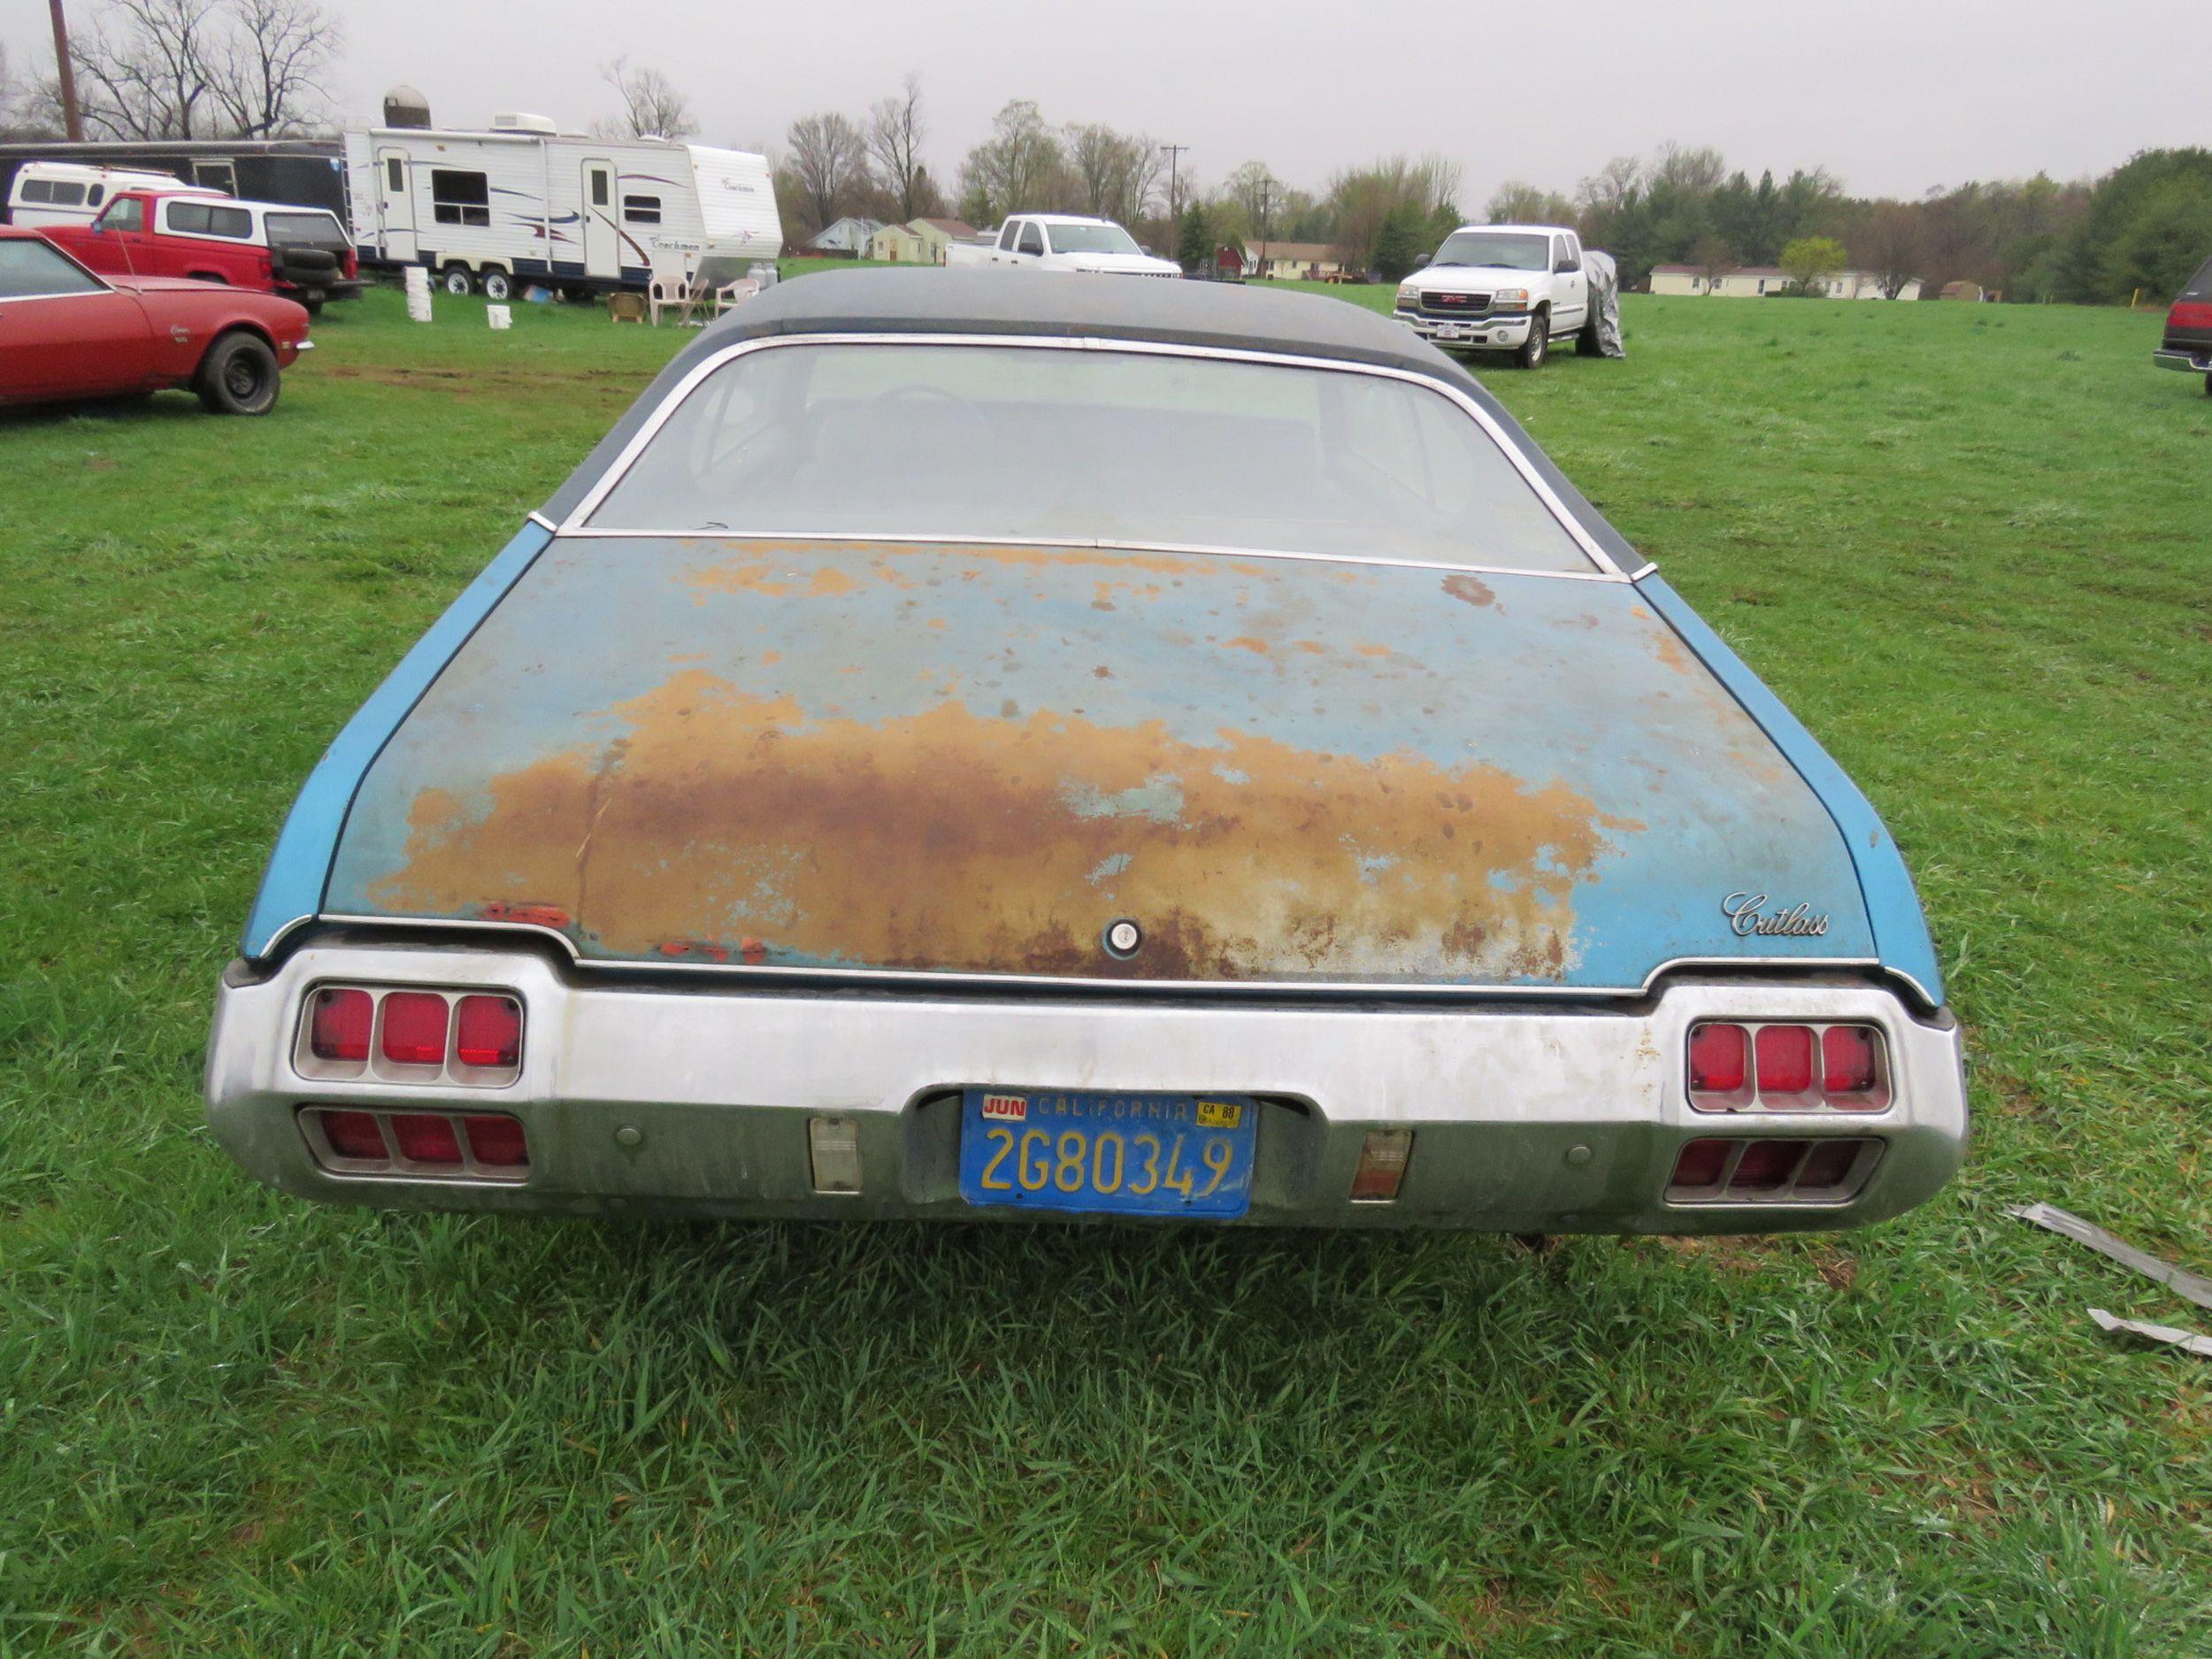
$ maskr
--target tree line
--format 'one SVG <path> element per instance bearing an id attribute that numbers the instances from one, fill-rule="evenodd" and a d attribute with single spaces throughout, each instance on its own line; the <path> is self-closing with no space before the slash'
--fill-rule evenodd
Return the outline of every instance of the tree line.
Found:
<path id="1" fill-rule="evenodd" d="M 1713 149 L 1667 142 L 1648 157 L 1617 157 L 1568 193 L 1509 181 L 1484 204 L 1488 221 L 1571 224 L 1588 245 L 1612 252 L 1629 287 L 1641 286 L 1657 264 L 1686 264 L 1708 274 L 1747 265 L 1811 271 L 1839 260 L 1873 273 L 1893 296 L 1917 279 L 1928 294 L 1962 279 L 2014 300 L 2107 303 L 2172 293 L 2212 250 L 2212 150 L 2146 150 L 2096 180 L 1999 180 L 1936 188 L 1916 199 L 1855 196 L 1820 166 L 1749 176 Z M 797 249 L 847 214 L 892 222 L 952 215 L 985 228 L 1015 211 L 1085 212 L 1121 221 L 1149 246 L 1195 267 L 1223 245 L 1255 250 L 1281 242 L 1325 246 L 1348 268 L 1398 280 L 1461 221 L 1462 167 L 1446 156 L 1390 157 L 1341 169 L 1312 190 L 1283 181 L 1263 159 L 1248 159 L 1212 181 L 1155 136 L 1101 123 L 1052 124 L 1033 99 L 1010 100 L 949 180 L 940 180 L 923 157 L 931 129 L 918 76 L 855 118 L 833 110 L 800 117 L 772 156 L 787 242 Z M 108 0 L 73 35 L 71 55 L 87 136 L 125 140 L 287 135 L 326 130 L 334 119 L 329 82 L 344 45 L 339 20 L 317 0 Z M 602 72 L 618 105 L 593 132 L 681 138 L 700 130 L 689 99 L 663 71 L 618 58 Z M 0 45 L 0 137 L 50 137 L 62 130 L 58 79 L 13 72 Z"/>

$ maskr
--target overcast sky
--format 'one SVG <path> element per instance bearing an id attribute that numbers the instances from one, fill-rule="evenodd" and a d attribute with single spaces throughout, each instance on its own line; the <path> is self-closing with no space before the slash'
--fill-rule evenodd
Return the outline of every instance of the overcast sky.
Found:
<path id="1" fill-rule="evenodd" d="M 1186 161 L 1209 185 L 1254 157 L 1291 184 L 1317 189 L 1335 167 L 1398 151 L 1442 150 L 1464 166 L 1461 207 L 1476 212 L 1498 183 L 1515 177 L 1566 191 L 1612 155 L 1647 152 L 1665 138 L 1714 146 L 1747 172 L 1824 165 L 1856 193 L 1908 196 L 1973 178 L 2096 174 L 2144 147 L 2212 142 L 2205 51 L 2178 49 L 2212 28 L 2212 0 L 2138 0 L 2121 14 L 2045 0 L 1849 0 L 1826 6 L 1781 0 L 1539 0 L 1525 7 L 1440 0 L 1276 0 L 1271 6 L 1220 0 L 809 0 L 725 5 L 655 0 L 341 0 L 348 42 L 336 92 L 348 116 L 373 116 L 385 88 L 402 81 L 423 89 L 440 124 L 482 125 L 494 111 L 534 110 L 576 129 L 613 108 L 597 69 L 618 54 L 665 69 L 692 98 L 710 142 L 775 146 L 794 117 L 828 107 L 858 116 L 913 70 L 923 77 L 932 166 L 950 188 L 962 156 L 1008 98 L 1034 98 L 1049 122 L 1102 121 L 1190 145 Z M 0 0 L 0 34 L 19 66 L 44 68 L 51 53 L 43 0 Z M 101 0 L 68 0 L 72 19 L 96 19 Z"/>

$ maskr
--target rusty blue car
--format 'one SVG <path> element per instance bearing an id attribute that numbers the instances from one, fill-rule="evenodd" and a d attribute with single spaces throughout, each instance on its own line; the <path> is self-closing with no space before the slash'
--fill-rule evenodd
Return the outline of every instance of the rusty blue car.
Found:
<path id="1" fill-rule="evenodd" d="M 399 664 L 330 745 L 286 820 L 217 1005 L 206 1085 L 214 1133 L 254 1177 L 312 1200 L 571 1215 L 1089 1219 L 1686 1233 L 1836 1228 L 1890 1217 L 1931 1196 L 1959 1165 L 1967 1131 L 1960 1034 L 1906 864 L 1874 810 L 1809 734 L 1465 371 L 1388 320 L 1340 301 L 1207 284 L 1058 281 L 926 268 L 807 277 L 773 288 L 692 342 Z"/>

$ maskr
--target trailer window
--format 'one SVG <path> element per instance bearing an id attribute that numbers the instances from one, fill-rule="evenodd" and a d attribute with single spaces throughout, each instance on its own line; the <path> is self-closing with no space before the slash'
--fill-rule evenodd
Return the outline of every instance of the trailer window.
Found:
<path id="1" fill-rule="evenodd" d="M 626 223 L 643 225 L 658 225 L 661 221 L 661 199 L 658 196 L 625 195 L 623 198 L 623 219 Z"/>
<path id="2" fill-rule="evenodd" d="M 484 173 L 433 168 L 431 175 L 431 190 L 434 221 L 443 224 L 483 227 L 490 227 L 488 179 Z"/>
<path id="3" fill-rule="evenodd" d="M 403 161 L 402 157 L 395 156 L 387 158 L 386 166 L 388 192 L 395 194 L 404 193 Z"/>
<path id="4" fill-rule="evenodd" d="M 81 205 L 85 200 L 85 187 L 79 183 L 64 180 L 30 180 L 25 181 L 20 198 L 26 203 L 38 203 L 65 206 Z"/>

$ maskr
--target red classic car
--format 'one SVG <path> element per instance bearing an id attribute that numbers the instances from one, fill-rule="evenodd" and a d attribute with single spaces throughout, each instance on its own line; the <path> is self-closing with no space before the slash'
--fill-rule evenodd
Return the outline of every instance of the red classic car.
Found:
<path id="1" fill-rule="evenodd" d="M 109 280 L 93 273 L 35 230 L 0 227 L 0 405 L 135 396 L 168 388 L 191 388 L 211 411 L 246 415 L 266 414 L 278 401 L 280 372 L 310 348 L 308 312 L 295 301 L 197 281 L 154 278 Z"/>

